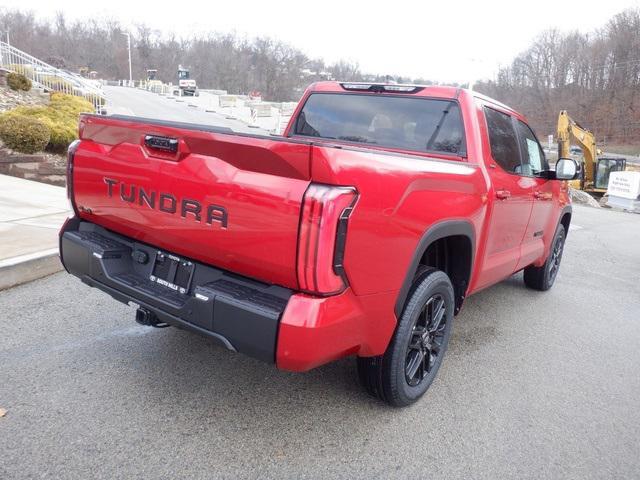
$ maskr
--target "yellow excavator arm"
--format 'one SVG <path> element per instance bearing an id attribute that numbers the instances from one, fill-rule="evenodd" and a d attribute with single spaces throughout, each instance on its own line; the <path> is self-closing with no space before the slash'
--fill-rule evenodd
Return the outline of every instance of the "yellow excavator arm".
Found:
<path id="1" fill-rule="evenodd" d="M 596 145 L 594 134 L 588 130 L 582 127 L 570 117 L 566 111 L 562 110 L 559 114 L 557 126 L 558 150 L 559 158 L 569 158 L 571 142 L 575 142 L 581 147 L 584 157 L 584 184 L 579 186 L 583 189 L 593 187 L 595 175 L 595 167 L 597 160 L 598 151 Z"/>

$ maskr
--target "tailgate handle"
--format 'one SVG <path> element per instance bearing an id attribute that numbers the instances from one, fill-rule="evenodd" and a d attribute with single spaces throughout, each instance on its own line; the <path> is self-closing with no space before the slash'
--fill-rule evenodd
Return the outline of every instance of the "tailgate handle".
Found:
<path id="1" fill-rule="evenodd" d="M 169 137 L 154 135 L 145 135 L 144 140 L 145 146 L 152 149 L 159 150 L 166 152 L 175 153 L 178 151 L 178 139 Z"/>

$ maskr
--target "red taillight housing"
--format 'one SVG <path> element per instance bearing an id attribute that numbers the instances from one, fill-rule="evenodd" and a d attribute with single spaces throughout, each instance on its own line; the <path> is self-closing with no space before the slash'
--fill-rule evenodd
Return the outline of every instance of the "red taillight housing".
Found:
<path id="1" fill-rule="evenodd" d="M 74 157 L 77 149 L 80 143 L 80 140 L 75 140 L 69 145 L 67 155 L 66 179 L 67 195 L 72 207 L 75 214 L 78 215 L 78 211 L 75 202 L 74 198 L 73 185 L 73 175 Z"/>
<path id="2" fill-rule="evenodd" d="M 347 281 L 343 266 L 344 250 L 346 239 L 348 220 L 357 198 L 356 190 L 351 187 L 336 187 L 318 184 L 311 184 L 305 194 L 303 202 L 298 243 L 297 264 L 297 276 L 300 289 L 309 293 L 323 295 L 330 295 L 342 292 L 347 287 Z"/>

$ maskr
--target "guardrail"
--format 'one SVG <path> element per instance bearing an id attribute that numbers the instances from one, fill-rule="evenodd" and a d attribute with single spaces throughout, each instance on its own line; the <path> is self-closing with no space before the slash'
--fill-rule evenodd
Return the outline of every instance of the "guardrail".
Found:
<path id="1" fill-rule="evenodd" d="M 31 81 L 33 85 L 48 91 L 54 91 L 85 98 L 92 103 L 96 110 L 100 110 L 106 101 L 103 91 L 96 83 L 66 71 L 54 67 L 0 40 L 0 68 L 10 72 L 22 74 Z"/>

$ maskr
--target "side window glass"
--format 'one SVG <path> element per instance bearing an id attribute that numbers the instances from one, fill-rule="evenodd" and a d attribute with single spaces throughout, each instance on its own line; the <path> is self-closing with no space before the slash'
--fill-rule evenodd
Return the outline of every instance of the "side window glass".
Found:
<path id="1" fill-rule="evenodd" d="M 548 168 L 544 153 L 539 144 L 532 130 L 527 125 L 520 121 L 517 121 L 523 154 L 523 173 L 527 175 L 535 175 Z"/>
<path id="2" fill-rule="evenodd" d="M 506 172 L 522 174 L 521 168 L 520 155 L 517 139 L 512 120 L 510 116 L 487 107 L 484 110 L 487 123 L 492 157 Z"/>

